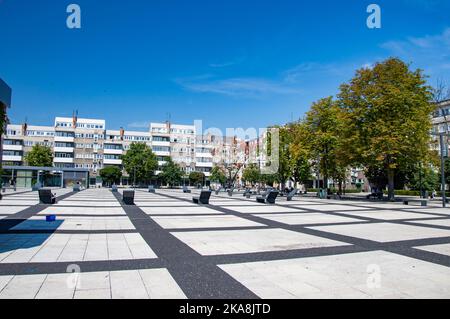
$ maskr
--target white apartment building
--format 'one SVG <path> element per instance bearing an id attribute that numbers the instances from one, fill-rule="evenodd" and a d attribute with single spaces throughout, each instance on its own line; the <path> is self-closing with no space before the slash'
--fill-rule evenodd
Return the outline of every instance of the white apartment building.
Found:
<path id="1" fill-rule="evenodd" d="M 439 136 L 437 136 L 441 133 L 450 134 L 450 99 L 437 104 L 436 112 L 433 115 L 433 128 L 432 132 L 434 136 L 435 142 L 436 143 L 432 146 L 440 153 Z M 446 137 L 443 141 L 447 144 L 445 148 L 446 152 L 445 156 L 448 156 L 449 152 L 449 144 L 450 138 Z"/>
<path id="2" fill-rule="evenodd" d="M 214 142 L 224 149 L 224 139 L 216 139 L 210 136 L 206 137 L 198 136 L 194 125 L 181 125 L 169 123 L 151 123 L 148 131 L 127 131 L 122 128 L 118 130 L 111 130 L 107 129 L 105 120 L 80 118 L 74 117 L 56 117 L 53 126 L 33 126 L 26 124 L 18 125 L 12 124 L 7 126 L 3 139 L 3 148 L 2 160 L 4 166 L 24 166 L 24 156 L 37 144 L 51 147 L 54 153 L 54 168 L 78 168 L 89 169 L 91 178 L 91 184 L 95 184 L 99 170 L 106 166 L 113 165 L 123 168 L 121 156 L 126 153 L 132 143 L 137 142 L 145 143 L 150 147 L 158 158 L 159 168 L 157 175 L 170 156 L 188 174 L 194 171 L 203 172 L 208 177 L 213 166 L 213 158 Z"/>

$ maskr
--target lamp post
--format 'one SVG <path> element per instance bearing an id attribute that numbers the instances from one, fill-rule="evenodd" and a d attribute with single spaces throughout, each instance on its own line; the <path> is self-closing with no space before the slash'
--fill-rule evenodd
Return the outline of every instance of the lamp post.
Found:
<path id="1" fill-rule="evenodd" d="M 440 134 L 440 139 L 441 159 L 441 176 L 442 192 L 442 196 L 443 206 L 445 209 L 446 205 L 446 189 L 445 170 L 445 155 L 447 152 L 445 152 L 444 138 L 444 133 Z"/>
<path id="2" fill-rule="evenodd" d="M 444 133 L 431 133 L 432 136 L 439 136 L 440 148 L 441 171 L 441 182 L 442 200 L 442 204 L 445 209 L 446 207 L 447 202 L 446 195 L 446 189 L 445 168 L 445 158 L 448 157 L 448 149 L 446 150 L 444 142 L 444 136 L 449 137 L 450 137 L 450 134 L 446 133 L 442 132 Z"/>
<path id="3" fill-rule="evenodd" d="M 133 167 L 134 171 L 134 182 L 133 180 L 134 189 L 136 189 L 136 166 Z"/>

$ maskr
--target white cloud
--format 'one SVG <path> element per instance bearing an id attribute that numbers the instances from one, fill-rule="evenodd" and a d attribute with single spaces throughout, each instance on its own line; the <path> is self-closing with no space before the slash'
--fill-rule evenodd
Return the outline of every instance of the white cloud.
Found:
<path id="1" fill-rule="evenodd" d="M 280 95 L 293 94 L 298 94 L 302 92 L 299 88 L 288 85 L 282 81 L 276 81 L 260 78 L 231 78 L 227 79 L 223 79 L 202 81 L 197 81 L 189 79 L 178 79 L 176 82 L 186 89 L 194 92 L 205 93 L 213 93 L 231 96 L 250 97 L 261 97 L 265 95 L 269 95 L 276 94 Z"/>
<path id="2" fill-rule="evenodd" d="M 383 43 L 381 47 L 387 50 L 391 54 L 399 57 L 409 62 L 413 62 L 414 66 L 423 68 L 429 75 L 440 75 L 443 70 L 448 70 L 448 66 L 450 65 L 450 28 L 446 28 L 441 34 L 433 35 L 428 35 L 421 37 L 410 37 L 405 40 L 399 41 L 391 41 Z"/>

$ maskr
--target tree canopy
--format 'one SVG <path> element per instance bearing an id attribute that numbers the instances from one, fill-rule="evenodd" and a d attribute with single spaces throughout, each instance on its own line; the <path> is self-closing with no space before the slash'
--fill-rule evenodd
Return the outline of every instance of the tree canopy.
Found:
<path id="1" fill-rule="evenodd" d="M 431 157 L 430 150 L 431 139 L 430 134 L 432 125 L 430 116 L 435 107 L 430 101 L 432 97 L 431 88 L 426 85 L 426 80 L 421 70 L 410 71 L 409 65 L 396 58 L 391 58 L 376 64 L 371 68 L 363 68 L 357 71 L 350 83 L 341 85 L 338 97 L 339 105 L 344 115 L 347 144 L 352 146 L 348 153 L 352 163 L 361 165 L 369 169 L 375 168 L 385 171 L 387 175 L 390 199 L 394 199 L 394 181 L 395 171 L 413 163 L 426 160 Z"/>
<path id="2" fill-rule="evenodd" d="M 201 172 L 191 172 L 189 176 L 190 183 L 193 185 L 202 185 L 204 181 L 205 177 L 205 174 Z"/>
<path id="3" fill-rule="evenodd" d="M 182 181 L 183 179 L 184 173 L 180 166 L 176 163 L 170 158 L 169 158 L 166 163 L 162 168 L 162 171 L 159 176 L 162 182 L 172 187 L 179 185 Z"/>
<path id="4" fill-rule="evenodd" d="M 53 153 L 52 148 L 37 144 L 32 147 L 32 150 L 25 155 L 25 161 L 29 166 L 42 167 L 52 167 L 53 165 Z"/>
<path id="5" fill-rule="evenodd" d="M 132 181 L 136 180 L 136 183 L 147 183 L 153 178 L 156 171 L 158 167 L 158 162 L 156 157 L 149 146 L 144 143 L 132 143 L 129 150 L 122 157 L 123 165 L 126 171 L 129 175 Z"/>
<path id="6" fill-rule="evenodd" d="M 221 167 L 216 165 L 216 167 L 215 165 L 211 171 L 210 180 L 210 181 L 219 183 L 223 185 L 226 181 L 226 177 L 224 169 Z"/>
<path id="7" fill-rule="evenodd" d="M 120 180 L 122 176 L 122 172 L 120 168 L 116 166 L 108 166 L 100 170 L 99 174 L 103 180 L 105 182 L 110 185 L 120 182 Z"/>

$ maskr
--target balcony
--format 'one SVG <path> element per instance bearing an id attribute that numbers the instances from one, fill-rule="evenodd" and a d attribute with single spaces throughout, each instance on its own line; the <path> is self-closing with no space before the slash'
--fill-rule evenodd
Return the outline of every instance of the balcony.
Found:
<path id="1" fill-rule="evenodd" d="M 21 162 L 22 160 L 22 156 L 3 155 L 2 160 L 6 162 Z"/>
<path id="2" fill-rule="evenodd" d="M 123 150 L 121 149 L 104 149 L 103 153 L 105 154 L 116 155 L 123 155 Z"/>
<path id="3" fill-rule="evenodd" d="M 54 147 L 54 152 L 63 153 L 72 153 L 74 152 L 74 148 L 72 147 Z"/>
<path id="4" fill-rule="evenodd" d="M 170 147 L 170 141 L 152 141 L 152 146 L 168 147 Z"/>
<path id="5" fill-rule="evenodd" d="M 201 167 L 212 168 L 213 166 L 213 162 L 196 162 L 196 167 Z"/>
<path id="6" fill-rule="evenodd" d="M 3 150 L 10 151 L 23 151 L 23 146 L 21 145 L 10 145 L 4 144 L 3 146 Z"/>
<path id="7" fill-rule="evenodd" d="M 74 163 L 74 158 L 64 157 L 55 157 L 54 159 L 54 163 Z"/>
<path id="8" fill-rule="evenodd" d="M 118 159 L 104 159 L 103 162 L 103 164 L 108 165 L 122 165 L 122 160 Z"/>
<path id="9" fill-rule="evenodd" d="M 167 151 L 153 151 L 156 156 L 160 156 L 169 157 L 171 156 L 171 152 Z"/>
<path id="10" fill-rule="evenodd" d="M 62 142 L 73 143 L 75 138 L 70 136 L 54 136 L 54 141 L 57 142 Z"/>
<path id="11" fill-rule="evenodd" d="M 210 152 L 206 152 L 204 153 L 196 153 L 196 157 L 199 158 L 213 158 L 213 156 Z"/>

